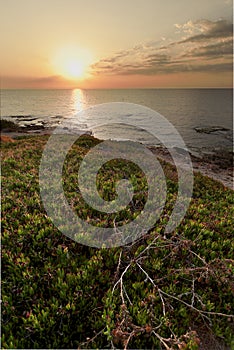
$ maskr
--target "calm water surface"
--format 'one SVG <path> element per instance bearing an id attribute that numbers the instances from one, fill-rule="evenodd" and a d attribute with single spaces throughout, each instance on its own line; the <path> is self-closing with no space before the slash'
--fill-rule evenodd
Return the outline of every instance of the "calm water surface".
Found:
<path id="1" fill-rule="evenodd" d="M 80 90 L 1 90 L 1 117 L 13 120 L 21 125 L 31 124 L 40 126 L 42 124 L 46 127 L 57 126 L 65 118 L 71 118 L 83 130 L 89 130 L 91 124 L 89 118 L 81 121 L 76 114 L 82 110 L 100 103 L 113 102 L 128 102 L 142 105 L 150 108 L 158 112 L 168 119 L 176 128 L 183 138 L 188 148 L 192 151 L 204 152 L 207 151 L 214 151 L 221 148 L 232 149 L 233 107 L 233 100 L 232 89 L 136 89 L 104 90 Z M 153 143 L 148 134 L 140 133 L 133 127 L 123 128 L 115 131 L 105 128 L 100 128 L 94 135 L 103 138 L 111 138 L 136 140 L 150 144 Z M 227 129 L 209 133 L 199 133 L 194 129 L 198 127 L 203 128 L 218 127 Z M 126 109 L 126 121 L 129 123 L 134 122 L 134 115 L 130 115 Z M 142 121 L 142 125 L 149 122 L 144 115 L 141 115 Z M 106 116 L 107 121 L 115 122 L 110 116 Z"/>

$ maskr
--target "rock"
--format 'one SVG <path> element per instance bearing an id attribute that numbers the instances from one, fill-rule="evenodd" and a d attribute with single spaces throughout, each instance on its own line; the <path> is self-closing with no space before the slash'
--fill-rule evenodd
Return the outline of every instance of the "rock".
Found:
<path id="1" fill-rule="evenodd" d="M 12 121 L 4 119 L 1 119 L 0 122 L 0 129 L 2 130 L 9 131 L 13 131 L 18 130 L 19 126 L 15 123 Z"/>
<path id="2" fill-rule="evenodd" d="M 200 133 L 204 133 L 208 134 L 216 132 L 224 131 L 228 131 L 230 130 L 224 127 L 216 126 L 209 126 L 207 127 L 195 127 L 194 130 Z"/>
<path id="3" fill-rule="evenodd" d="M 205 152 L 203 158 L 205 162 L 210 162 L 215 164 L 221 168 L 222 169 L 232 168 L 233 166 L 233 152 L 228 150 L 222 149 L 217 149 L 214 153 Z"/>
<path id="4" fill-rule="evenodd" d="M 24 125 L 20 127 L 20 131 L 22 132 L 26 131 L 39 130 L 45 129 L 44 123 L 42 121 L 41 123 L 31 124 Z"/>
<path id="5" fill-rule="evenodd" d="M 188 155 L 188 151 L 182 148 L 178 147 L 173 147 L 175 151 L 177 151 L 179 154 L 187 156 Z"/>

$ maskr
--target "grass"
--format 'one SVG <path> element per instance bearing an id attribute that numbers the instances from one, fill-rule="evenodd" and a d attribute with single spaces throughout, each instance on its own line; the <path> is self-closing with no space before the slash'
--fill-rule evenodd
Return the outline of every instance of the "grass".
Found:
<path id="1" fill-rule="evenodd" d="M 98 249 L 84 246 L 64 236 L 53 224 L 46 214 L 40 199 L 38 173 L 41 156 L 48 137 L 44 136 L 22 137 L 14 143 L 1 144 L 2 152 L 2 347 L 6 349 L 13 348 L 111 348 L 198 349 L 208 335 L 223 348 L 234 346 L 231 310 L 233 299 L 233 223 L 233 191 L 224 188 L 221 184 L 199 174 L 195 176 L 193 197 L 185 218 L 175 231 L 166 237 L 163 233 L 176 199 L 176 171 L 171 165 L 162 162 L 168 188 L 166 205 L 160 218 L 153 229 L 135 242 L 124 247 L 108 249 Z M 107 200 L 114 199 L 115 189 L 110 179 L 115 169 L 114 180 L 127 176 L 132 180 L 135 193 L 133 203 L 116 217 L 121 224 L 133 220 L 135 208 L 140 213 L 147 198 L 147 185 L 139 168 L 123 161 L 111 161 L 98 174 L 100 195 Z M 81 160 L 91 147 L 99 141 L 86 135 L 73 146 L 67 157 L 64 169 L 64 189 L 69 203 L 81 217 L 104 226 L 113 219 L 112 215 L 107 216 L 94 211 L 83 202 L 74 180 Z"/>

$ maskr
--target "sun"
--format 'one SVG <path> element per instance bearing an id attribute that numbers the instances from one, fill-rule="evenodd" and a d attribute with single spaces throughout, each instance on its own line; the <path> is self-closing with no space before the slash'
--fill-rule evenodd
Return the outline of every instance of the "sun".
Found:
<path id="1" fill-rule="evenodd" d="M 71 59 L 66 59 L 68 60 L 64 62 L 63 73 L 67 78 L 73 79 L 80 78 L 84 77 L 85 73 L 85 64 L 78 60 L 79 59 L 69 58 Z"/>
<path id="2" fill-rule="evenodd" d="M 90 52 L 84 49 L 79 48 L 75 47 L 63 47 L 62 49 L 58 50 L 54 56 L 52 63 L 55 73 L 61 75 L 65 78 L 71 80 L 75 80 L 79 79 L 80 80 L 84 79 L 89 76 L 88 69 L 92 61 L 92 58 Z"/>

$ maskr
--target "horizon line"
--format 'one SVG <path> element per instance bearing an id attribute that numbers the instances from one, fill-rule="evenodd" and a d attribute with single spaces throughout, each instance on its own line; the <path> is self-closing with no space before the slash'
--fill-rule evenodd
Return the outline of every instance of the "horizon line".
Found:
<path id="1" fill-rule="evenodd" d="M 13 87 L 11 88 L 6 87 L 0 88 L 0 90 L 151 90 L 156 89 L 160 90 L 173 89 L 179 90 L 180 88 L 181 90 L 188 89 L 186 90 L 193 89 L 233 89 L 233 86 L 229 87 L 230 86 L 218 87 L 220 86 L 208 87 L 210 86 L 206 87 L 202 86 L 204 87 L 126 87 L 111 88 L 105 87 L 107 88 L 102 87 L 98 88 L 99 87 L 91 88 L 81 88 L 77 87 L 59 88 L 39 88 L 41 87 L 35 88 L 28 88 L 24 87 L 20 88 Z"/>

